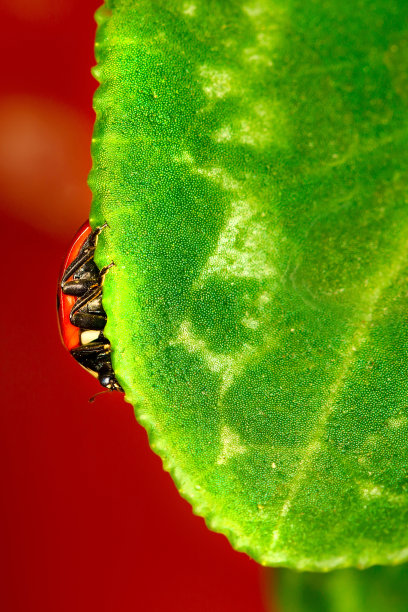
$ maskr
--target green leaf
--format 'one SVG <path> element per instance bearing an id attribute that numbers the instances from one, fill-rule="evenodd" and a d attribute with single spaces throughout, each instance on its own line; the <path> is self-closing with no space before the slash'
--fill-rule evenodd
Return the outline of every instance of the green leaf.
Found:
<path id="1" fill-rule="evenodd" d="M 405 0 L 246 0 L 111 0 L 98 12 L 96 122 L 93 145 L 94 166 L 90 180 L 94 196 L 91 224 L 109 223 L 97 248 L 99 266 L 115 261 L 104 285 L 104 304 L 109 317 L 106 332 L 112 344 L 114 369 L 151 441 L 180 490 L 211 528 L 227 535 L 233 545 L 263 563 L 316 570 L 401 562 L 408 558 L 408 309 L 407 120 L 408 6 Z"/>
<path id="2" fill-rule="evenodd" d="M 353 569 L 333 571 L 328 574 L 303 572 L 301 573 L 285 569 L 279 570 L 272 579 L 271 601 L 279 600 L 279 606 L 274 602 L 274 608 L 282 612 L 406 612 L 408 608 L 408 569 L 406 565 L 395 567 L 385 567 L 377 566 L 363 571 Z"/>

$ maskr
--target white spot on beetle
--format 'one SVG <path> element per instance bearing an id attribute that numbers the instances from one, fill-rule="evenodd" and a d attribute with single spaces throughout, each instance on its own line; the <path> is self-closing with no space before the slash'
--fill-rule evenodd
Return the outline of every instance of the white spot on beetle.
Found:
<path id="1" fill-rule="evenodd" d="M 100 331 L 92 330 L 86 330 L 81 333 L 81 343 L 82 345 L 86 345 L 98 339 L 100 334 Z"/>

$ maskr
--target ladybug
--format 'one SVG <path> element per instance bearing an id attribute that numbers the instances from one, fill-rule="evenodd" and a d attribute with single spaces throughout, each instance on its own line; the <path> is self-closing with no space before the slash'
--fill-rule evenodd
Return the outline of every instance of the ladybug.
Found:
<path id="1" fill-rule="evenodd" d="M 58 318 L 62 340 L 66 348 L 81 365 L 98 379 L 101 385 L 111 390 L 124 391 L 116 379 L 113 369 L 111 359 L 111 346 L 103 331 L 107 321 L 107 317 L 102 305 L 102 287 L 105 275 L 113 263 L 99 270 L 94 260 L 94 255 L 99 235 L 107 224 L 93 230 L 87 221 L 78 231 L 74 238 L 63 267 L 59 282 L 57 298 Z"/>

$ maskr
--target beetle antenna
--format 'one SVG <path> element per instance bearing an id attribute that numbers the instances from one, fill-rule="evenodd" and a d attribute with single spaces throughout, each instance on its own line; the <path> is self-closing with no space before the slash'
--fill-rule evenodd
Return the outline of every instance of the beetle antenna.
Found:
<path id="1" fill-rule="evenodd" d="M 109 393 L 112 392 L 112 389 L 106 389 L 104 390 L 99 392 L 95 394 L 91 397 L 90 397 L 88 401 L 89 403 L 93 403 L 97 397 L 103 394 Z"/>

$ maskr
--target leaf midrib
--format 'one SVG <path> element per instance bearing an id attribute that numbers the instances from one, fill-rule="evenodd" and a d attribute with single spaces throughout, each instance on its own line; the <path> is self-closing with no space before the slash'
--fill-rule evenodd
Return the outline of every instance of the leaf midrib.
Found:
<path id="1" fill-rule="evenodd" d="M 282 503 L 275 528 L 272 533 L 270 553 L 276 552 L 279 548 L 282 525 L 291 510 L 292 504 L 302 487 L 303 483 L 307 479 L 312 460 L 322 447 L 321 441 L 329 418 L 334 410 L 345 384 L 348 373 L 355 362 L 361 347 L 367 339 L 369 335 L 368 329 L 374 318 L 377 305 L 384 291 L 391 285 L 407 262 L 408 240 L 400 240 L 400 248 L 396 249 L 392 265 L 382 265 L 376 275 L 377 283 L 374 287 L 362 301 L 362 308 L 358 309 L 360 322 L 349 342 L 336 378 L 330 386 L 328 392 L 328 400 L 323 404 L 320 416 L 317 421 L 298 468 L 294 476 L 286 497 Z M 406 236 L 406 225 L 400 235 Z"/>

